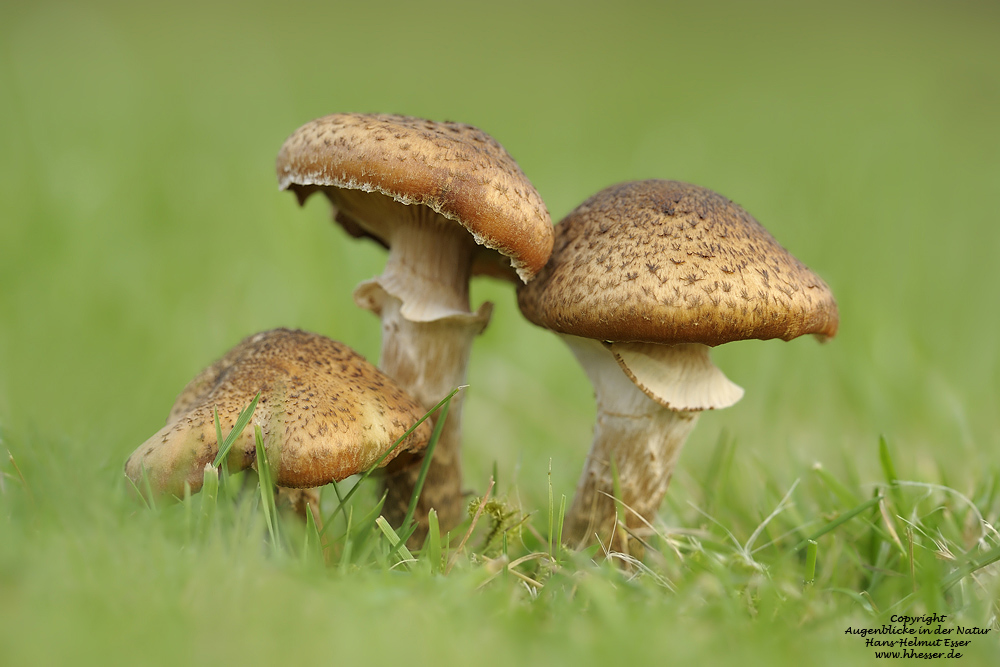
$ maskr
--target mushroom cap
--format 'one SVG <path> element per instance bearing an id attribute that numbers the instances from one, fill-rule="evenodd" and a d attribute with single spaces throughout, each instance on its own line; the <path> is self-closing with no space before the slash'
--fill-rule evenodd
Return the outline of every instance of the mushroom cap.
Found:
<path id="1" fill-rule="evenodd" d="M 810 332 L 824 339 L 835 335 L 838 325 L 838 309 L 828 285 L 783 248 L 747 211 L 710 189 L 675 181 L 649 180 L 618 184 L 601 191 L 576 208 L 557 226 L 553 256 L 535 280 L 519 289 L 518 302 L 523 314 L 535 324 L 561 333 L 607 341 L 659 343 L 663 344 L 700 343 L 712 346 L 740 339 L 791 339 Z"/>
<path id="2" fill-rule="evenodd" d="M 182 495 L 185 481 L 196 491 L 201 487 L 204 466 L 215 459 L 218 449 L 213 412 L 217 408 L 224 436 L 233 428 L 238 415 L 260 391 L 260 397 L 252 420 L 232 448 L 227 459 L 233 472 L 254 464 L 256 453 L 253 424 L 260 425 L 277 485 L 300 488 L 320 486 L 366 470 L 426 411 L 391 379 L 344 344 L 307 332 L 278 329 L 249 336 L 190 382 L 178 396 L 165 427 L 135 450 L 126 463 L 126 474 L 139 485 L 144 473 L 154 491 Z M 383 461 L 383 465 L 403 450 L 423 449 L 430 436 L 430 423 L 425 421 Z"/>
<path id="3" fill-rule="evenodd" d="M 283 144 L 277 158 L 276 168 L 280 189 L 292 189 L 302 201 L 322 186 L 382 193 L 405 205 L 422 204 L 465 227 L 478 243 L 505 255 L 524 281 L 530 280 L 544 265 L 551 251 L 553 239 L 551 218 L 539 194 L 507 151 L 491 136 L 473 126 L 451 122 L 438 122 L 406 116 L 347 113 L 321 117 L 299 128 Z M 386 245 L 389 241 L 368 230 L 351 227 L 348 220 L 348 232 L 355 236 L 369 236 Z"/>

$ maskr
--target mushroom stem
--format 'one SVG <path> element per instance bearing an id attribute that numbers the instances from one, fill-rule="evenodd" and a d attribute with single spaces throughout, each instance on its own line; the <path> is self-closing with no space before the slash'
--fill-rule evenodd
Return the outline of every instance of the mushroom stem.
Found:
<path id="1" fill-rule="evenodd" d="M 356 303 L 380 315 L 383 335 L 379 366 L 428 410 L 456 387 L 465 384 L 467 366 L 474 338 L 486 328 L 492 311 L 492 304 L 486 303 L 475 313 L 460 313 L 429 321 L 414 321 L 403 315 L 404 303 L 385 290 L 379 278 L 360 284 L 355 293 Z M 460 522 L 463 512 L 461 464 L 461 422 L 463 393 L 458 393 L 451 401 L 447 418 L 436 446 L 415 514 L 418 527 L 412 540 L 418 544 L 426 533 L 428 510 L 436 509 L 442 529 L 447 530 Z M 420 470 L 423 456 L 403 453 L 385 468 L 382 480 L 387 497 L 383 512 L 391 523 L 398 526 L 405 517 Z"/>
<path id="2" fill-rule="evenodd" d="M 327 195 L 338 211 L 357 221 L 363 228 L 386 240 L 389 250 L 384 270 L 378 279 L 383 290 L 401 300 L 403 316 L 412 321 L 430 321 L 456 314 L 469 313 L 469 283 L 477 245 L 473 237 L 460 225 L 426 206 L 402 204 L 385 195 L 354 190 L 331 190 Z"/>
<path id="3" fill-rule="evenodd" d="M 382 321 L 382 352 L 379 358 L 379 367 L 429 410 L 453 389 L 464 383 L 473 339 L 486 328 L 494 305 L 485 303 L 475 314 L 469 310 L 469 282 L 477 242 L 462 226 L 425 206 L 403 204 L 385 195 L 354 190 L 330 190 L 329 198 L 339 210 L 388 241 L 390 251 L 381 276 L 361 283 L 354 292 L 354 303 L 379 315 Z M 418 527 L 413 539 L 418 544 L 425 533 L 428 509 L 436 508 L 443 531 L 455 526 L 462 517 L 462 394 L 453 398 L 425 481 L 415 516 Z M 385 506 L 386 519 L 398 526 L 406 514 L 424 455 L 405 455 L 386 469 L 383 481 L 387 495 Z"/>
<path id="4" fill-rule="evenodd" d="M 626 525 L 637 532 L 646 532 L 644 521 L 652 521 L 665 494 L 681 448 L 697 421 L 699 411 L 677 411 L 666 408 L 650 398 L 630 380 L 605 344 L 589 339 L 562 335 L 585 370 L 595 390 L 597 415 L 593 441 L 566 522 L 567 542 L 578 548 L 597 540 L 612 549 L 623 550 L 619 533 L 615 530 L 617 514 L 614 499 L 614 483 L 611 464 L 612 458 L 618 471 L 621 493 L 620 500 L 630 509 L 625 512 Z"/>
<path id="5" fill-rule="evenodd" d="M 277 486 L 275 490 L 275 500 L 279 508 L 287 506 L 305 522 L 307 518 L 307 513 L 312 515 L 313 521 L 319 533 L 323 534 L 324 526 L 321 512 L 319 488 L 312 488 L 300 489 Z"/>
<path id="6" fill-rule="evenodd" d="M 551 253 L 553 232 L 549 215 L 539 195 L 513 159 L 497 141 L 481 130 L 464 124 L 382 114 L 332 114 L 302 126 L 282 144 L 275 166 L 280 188 L 293 190 L 301 201 L 321 189 L 335 207 L 335 219 L 351 236 L 372 238 L 391 251 L 384 271 L 374 284 L 361 285 L 355 301 L 381 314 L 384 334 L 381 368 L 401 382 L 429 408 L 458 385 L 463 383 L 472 340 L 489 320 L 489 306 L 474 315 L 469 306 L 469 282 L 475 258 L 483 253 L 504 255 L 515 273 L 526 282 L 541 270 Z M 444 437 L 439 441 L 417 518 L 423 524 L 426 508 L 436 504 L 444 530 L 456 524 L 461 514 L 461 483 L 459 462 L 460 399 L 450 406 Z M 388 513 L 398 517 L 410 499 L 411 481 L 385 480 L 390 493 Z M 387 304 L 385 310 L 363 293 L 374 291 L 393 297 L 376 299 Z M 415 480 L 418 471 L 397 477 Z"/>
<path id="7" fill-rule="evenodd" d="M 354 294 L 356 304 L 380 315 L 382 327 L 382 348 L 378 367 L 397 381 L 428 410 L 464 381 L 473 339 L 486 328 L 493 305 L 486 303 L 475 314 L 469 311 L 469 281 L 477 246 L 474 237 L 459 224 L 425 206 L 404 204 L 382 194 L 340 189 L 327 193 L 337 209 L 386 241 L 391 249 L 382 275 L 359 285 Z M 460 522 L 463 508 L 461 485 L 461 425 L 462 397 L 457 395 L 452 402 L 426 478 L 415 516 L 419 527 L 413 538 L 418 544 L 425 533 L 428 509 L 436 508 L 443 531 Z M 404 518 L 418 477 L 423 455 L 405 456 L 386 469 L 383 481 L 387 494 L 385 516 L 397 526 Z"/>

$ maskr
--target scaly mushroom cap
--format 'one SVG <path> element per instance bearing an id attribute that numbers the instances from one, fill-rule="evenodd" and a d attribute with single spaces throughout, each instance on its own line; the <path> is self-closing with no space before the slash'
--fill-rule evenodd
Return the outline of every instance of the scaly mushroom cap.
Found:
<path id="1" fill-rule="evenodd" d="M 699 343 L 711 346 L 742 339 L 791 339 L 810 332 L 824 339 L 835 335 L 838 325 L 838 310 L 829 286 L 789 253 L 745 210 L 712 190 L 676 181 L 650 180 L 619 184 L 601 191 L 572 211 L 556 228 L 556 241 L 552 258 L 534 281 L 518 290 L 518 301 L 523 314 L 535 324 L 562 333 L 600 340 L 671 344 Z"/>
<path id="2" fill-rule="evenodd" d="M 330 115 L 307 123 L 290 136 L 279 151 L 276 167 L 280 188 L 294 190 L 301 202 L 321 186 L 381 193 L 407 205 L 422 204 L 465 227 L 479 243 L 508 257 L 522 279 L 527 282 L 543 267 L 552 249 L 552 222 L 541 197 L 506 150 L 493 137 L 472 126 L 450 122 L 439 122 L 404 116 L 348 113 Z M 337 219 L 355 236 L 369 236 L 387 245 L 392 242 L 377 231 L 357 227 L 351 216 L 338 215 Z"/>
<path id="3" fill-rule="evenodd" d="M 217 408 L 224 437 L 233 428 L 237 417 L 259 391 L 261 395 L 253 419 L 228 454 L 229 469 L 236 472 L 254 464 L 256 454 L 253 424 L 260 425 L 277 485 L 305 489 L 340 480 L 367 469 L 424 414 L 424 409 L 392 380 L 344 344 L 307 332 L 278 329 L 250 336 L 201 373 L 184 388 L 173 406 L 166 426 L 135 450 L 126 463 L 126 474 L 139 486 L 144 472 L 154 492 L 181 495 L 186 480 L 194 492 L 200 489 L 205 464 L 213 461 L 218 451 L 213 410 Z M 423 449 L 430 436 L 429 422 L 422 423 L 382 464 L 403 450 Z"/>

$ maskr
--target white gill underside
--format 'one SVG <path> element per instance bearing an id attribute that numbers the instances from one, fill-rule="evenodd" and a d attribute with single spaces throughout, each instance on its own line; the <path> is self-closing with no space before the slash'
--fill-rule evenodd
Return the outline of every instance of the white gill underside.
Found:
<path id="1" fill-rule="evenodd" d="M 329 196 L 335 205 L 389 246 L 389 252 L 383 272 L 377 279 L 382 290 L 402 301 L 402 316 L 413 322 L 428 322 L 470 312 L 469 297 L 469 282 L 472 262 L 477 249 L 476 241 L 460 223 L 446 218 L 425 206 L 406 206 L 383 195 L 353 191 L 335 191 Z M 356 292 L 356 302 L 367 308 L 359 299 Z"/>
<path id="2" fill-rule="evenodd" d="M 611 343 L 610 349 L 620 367 L 642 392 L 665 408 L 681 411 L 695 411 L 726 408 L 733 405 L 743 397 L 744 390 L 730 380 L 711 361 L 709 347 L 701 344 L 668 345 L 645 343 Z"/>
<path id="3" fill-rule="evenodd" d="M 607 343 L 574 336 L 561 335 L 580 363 L 595 389 L 600 410 L 617 414 L 650 415 L 662 407 L 677 411 L 696 411 L 728 407 L 738 402 L 743 395 L 743 389 L 728 379 L 710 360 L 710 348 L 702 344 L 662 345 L 639 343 Z"/>

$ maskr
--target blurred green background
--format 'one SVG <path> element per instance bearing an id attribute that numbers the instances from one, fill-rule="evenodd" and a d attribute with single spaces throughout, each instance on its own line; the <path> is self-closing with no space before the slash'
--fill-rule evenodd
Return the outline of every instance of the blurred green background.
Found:
<path id="1" fill-rule="evenodd" d="M 328 205 L 316 197 L 303 209 L 277 187 L 272 163 L 281 143 L 300 124 L 335 111 L 392 112 L 475 124 L 496 137 L 520 163 L 557 220 L 595 191 L 624 179 L 673 178 L 711 187 L 744 206 L 834 289 L 841 308 L 841 334 L 826 346 L 810 340 L 736 343 L 716 349 L 717 364 L 748 392 L 736 407 L 704 416 L 684 452 L 671 494 L 684 494 L 686 481 L 724 434 L 747 456 L 791 479 L 816 460 L 878 479 L 877 438 L 884 433 L 897 455 L 900 476 L 969 488 L 981 470 L 1000 464 L 1000 302 L 998 198 L 1000 184 L 1000 4 L 989 2 L 429 3 L 181 2 L 3 2 L 0 13 L 0 436 L 34 479 L 54 475 L 86 505 L 89 490 L 119 484 L 124 457 L 162 425 L 174 397 L 194 374 L 248 334 L 276 326 L 299 327 L 337 338 L 377 360 L 379 322 L 352 304 L 353 286 L 381 271 L 382 250 L 348 238 L 329 222 Z M 516 488 L 529 509 L 543 506 L 550 457 L 556 493 L 571 494 L 589 443 L 594 410 L 590 386 L 560 341 L 520 319 L 510 287 L 480 280 L 474 298 L 496 302 L 493 323 L 474 348 L 466 406 L 466 485 L 482 492 L 495 461 L 504 488 Z"/>
<path id="2" fill-rule="evenodd" d="M 347 238 L 329 222 L 328 205 L 317 198 L 303 210 L 277 188 L 272 164 L 280 143 L 301 123 L 335 111 L 394 112 L 473 123 L 497 137 L 519 162 L 557 219 L 609 183 L 638 178 L 673 178 L 709 186 L 745 206 L 787 247 L 831 284 L 840 303 L 843 328 L 833 343 L 757 341 L 719 347 L 717 363 L 748 392 L 740 405 L 703 418 L 681 462 L 694 461 L 725 429 L 744 447 L 780 465 L 788 457 L 836 462 L 843 453 L 873 462 L 878 433 L 914 456 L 941 453 L 957 474 L 1000 459 L 998 257 L 1000 236 L 995 203 L 1000 183 L 1000 15 L 994 3 L 762 4 L 583 3 L 389 4 L 374 9 L 347 3 L 172 3 L 6 3 L 0 26 L 0 413 L 4 428 L 92 443 L 110 478 L 133 447 L 158 428 L 178 390 L 200 369 L 251 332 L 277 326 L 302 327 L 345 341 L 374 360 L 378 351 L 378 321 L 351 304 L 353 285 L 380 272 L 382 250 Z M 481 489 L 493 463 L 538 493 L 551 456 L 559 490 L 570 493 L 589 441 L 593 408 L 586 380 L 556 338 L 521 321 L 509 288 L 481 280 L 474 295 L 497 302 L 494 322 L 475 349 L 467 401 L 468 484 Z"/>

